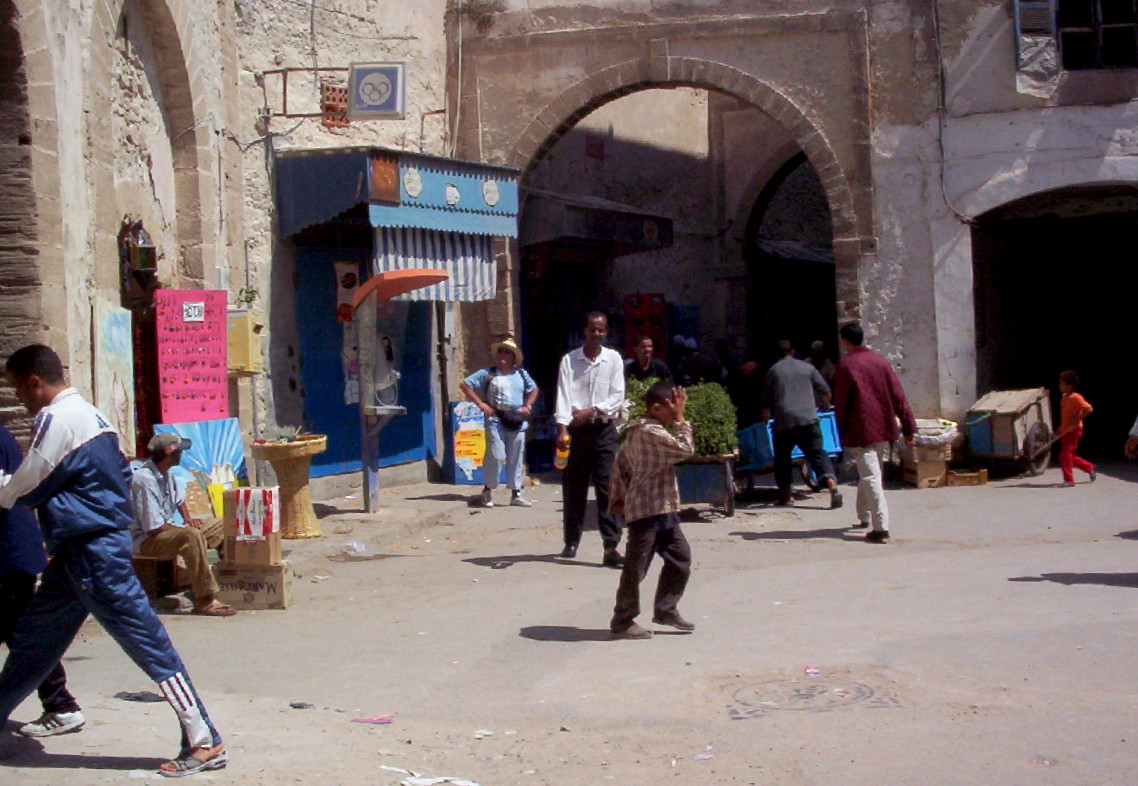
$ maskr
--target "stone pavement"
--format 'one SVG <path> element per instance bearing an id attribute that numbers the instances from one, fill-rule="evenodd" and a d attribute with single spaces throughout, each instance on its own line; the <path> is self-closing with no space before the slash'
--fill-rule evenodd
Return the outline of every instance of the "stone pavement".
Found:
<path id="1" fill-rule="evenodd" d="M 600 540 L 588 531 L 576 561 L 560 561 L 560 489 L 551 483 L 532 488 L 533 509 L 467 507 L 473 488 L 423 484 L 384 491 L 384 510 L 374 517 L 355 512 L 359 500 L 328 500 L 319 505 L 325 537 L 286 543 L 296 574 L 295 605 L 287 611 L 246 612 L 222 621 L 172 613 L 163 616 L 232 752 L 230 768 L 194 779 L 218 783 L 330 782 L 348 784 L 399 784 L 410 770 L 432 777 L 453 776 L 481 784 L 973 784 L 1129 784 L 1138 763 L 1133 728 L 1138 699 L 1130 674 L 1138 644 L 1138 467 L 1104 466 L 1097 483 L 1059 489 L 1057 468 L 1040 478 L 1009 478 L 980 487 L 890 491 L 895 540 L 887 545 L 868 545 L 851 529 L 853 494 L 842 511 L 827 511 L 824 496 L 780 510 L 757 498 L 729 519 L 706 512 L 684 525 L 696 557 L 693 577 L 681 611 L 699 627 L 691 636 L 664 630 L 650 641 L 609 641 L 606 634 L 618 573 L 600 566 Z M 72 684 L 90 720 L 83 733 L 45 740 L 0 739 L 0 783 L 85 784 L 139 779 L 176 748 L 176 724 L 167 706 L 117 700 L 116 692 L 154 689 L 101 630 L 89 624 L 66 658 Z M 39 714 L 31 700 L 14 717 L 22 722 Z M 385 715 L 388 725 L 353 722 Z M 649 605 L 655 569 L 642 593 Z"/>

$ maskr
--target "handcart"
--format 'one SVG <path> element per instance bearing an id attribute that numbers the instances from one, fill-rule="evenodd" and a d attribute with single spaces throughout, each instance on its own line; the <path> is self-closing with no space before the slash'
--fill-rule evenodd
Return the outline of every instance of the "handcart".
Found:
<path id="1" fill-rule="evenodd" d="M 972 406 L 966 415 L 965 428 L 971 457 L 987 460 L 993 467 L 998 463 L 1015 463 L 1032 475 L 1041 475 L 1049 464 L 1053 432 L 1049 395 L 1046 387 L 1019 390 L 993 391 L 985 395 Z"/>
<path id="2" fill-rule="evenodd" d="M 754 487 L 754 476 L 773 472 L 774 462 L 772 420 L 752 424 L 738 432 L 740 458 L 735 470 L 735 478 L 743 480 L 748 491 Z M 834 460 L 839 459 L 842 449 L 833 411 L 818 411 L 824 451 Z M 791 455 L 792 461 L 799 469 L 803 482 L 813 491 L 821 491 L 822 485 L 814 475 L 801 450 L 795 447 Z"/>

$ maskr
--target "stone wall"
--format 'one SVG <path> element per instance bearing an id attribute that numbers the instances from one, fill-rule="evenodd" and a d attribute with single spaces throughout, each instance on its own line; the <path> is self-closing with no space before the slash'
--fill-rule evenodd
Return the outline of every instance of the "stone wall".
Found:
<path id="1" fill-rule="evenodd" d="M 444 27 L 445 0 L 422 0 L 411 4 L 394 0 L 348 0 L 309 7 L 292 3 L 271 4 L 238 0 L 236 7 L 236 35 L 239 58 L 238 100 L 241 117 L 232 142 L 241 155 L 245 230 L 242 253 L 233 267 L 231 290 L 246 289 L 257 294 L 251 306 L 266 318 L 266 374 L 255 383 L 256 433 L 294 430 L 303 423 L 303 398 L 292 295 L 292 257 L 287 245 L 275 242 L 272 170 L 272 154 L 284 150 L 372 145 L 449 156 L 446 114 L 446 43 Z M 318 113 L 318 76 L 345 82 L 351 62 L 403 61 L 407 62 L 406 118 L 353 123 L 350 128 L 326 128 L 319 118 L 285 117 L 284 81 L 287 77 L 288 114 Z M 314 73 L 313 68 L 343 69 Z"/>
<path id="2" fill-rule="evenodd" d="M 20 32 L 15 8 L 10 0 L 0 0 L 0 357 L 5 357 L 24 343 L 25 337 L 35 330 L 39 321 L 38 306 L 38 218 L 36 209 L 32 168 L 31 125 L 27 107 L 27 78 L 23 63 Z M 0 422 L 8 423 L 23 412 L 9 386 L 5 385 L 0 388 Z"/>
<path id="3" fill-rule="evenodd" d="M 116 234 L 126 213 L 142 216 L 160 241 L 163 286 L 217 285 L 219 270 L 227 270 L 234 222 L 233 197 L 223 189 L 227 172 L 232 172 L 234 154 L 223 133 L 234 124 L 225 80 L 232 78 L 231 6 L 186 0 L 45 2 L 21 0 L 4 4 L 5 26 L 19 32 L 3 52 L 19 63 L 27 95 L 24 111 L 10 113 L 28 124 L 20 143 L 32 179 L 21 188 L 35 200 L 24 231 L 26 251 L 34 260 L 18 315 L 4 321 L 14 333 L 11 344 L 41 340 L 59 350 L 74 385 L 89 395 L 92 385 L 91 303 L 96 296 L 118 302 L 120 289 Z"/>

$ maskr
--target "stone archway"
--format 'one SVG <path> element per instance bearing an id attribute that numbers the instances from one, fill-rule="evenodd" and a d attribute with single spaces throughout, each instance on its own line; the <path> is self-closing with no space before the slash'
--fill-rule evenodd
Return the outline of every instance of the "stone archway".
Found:
<path id="1" fill-rule="evenodd" d="M 24 62 L 21 20 L 12 0 L 0 0 L 0 355 L 5 357 L 24 343 L 39 321 L 39 291 L 41 286 L 38 265 L 39 226 L 33 177 L 32 126 L 28 103 L 27 75 Z M 9 387 L 5 383 L 0 408 L 5 410 L 3 420 L 8 422 L 8 412 L 17 418 L 20 411 Z"/>
<path id="2" fill-rule="evenodd" d="M 187 25 L 191 15 L 180 0 L 136 4 L 154 50 L 173 171 L 177 243 L 176 276 L 182 286 L 201 286 L 210 259 L 206 258 L 205 230 L 212 223 L 203 213 L 203 196 L 211 187 L 212 176 L 207 157 L 211 146 L 210 129 L 200 121 L 208 115 L 201 76 L 203 65 L 188 54 L 196 52 L 193 28 Z M 95 246 L 99 249 L 113 250 L 121 216 L 117 214 L 115 194 L 115 136 L 112 132 L 112 112 L 91 112 L 90 129 L 92 178 L 95 184 Z M 86 101 L 89 107 L 110 107 L 114 101 L 115 47 L 103 46 L 91 49 L 91 74 Z M 130 0 L 119 0 L 96 6 L 89 40 L 112 42 L 123 33 L 124 12 L 130 8 Z M 116 288 L 118 279 L 101 270 L 96 272 L 101 289 Z"/>
<path id="3" fill-rule="evenodd" d="M 860 214 L 871 210 L 871 203 L 859 211 L 847 177 L 831 146 L 818 128 L 798 107 L 772 87 L 751 75 L 722 63 L 686 57 L 646 57 L 604 68 L 565 90 L 533 119 L 519 136 L 510 157 L 510 163 L 523 171 L 523 185 L 527 175 L 556 142 L 593 110 L 614 100 L 638 91 L 659 88 L 692 87 L 726 94 L 751 104 L 779 122 L 803 152 L 821 180 L 831 210 L 837 271 L 837 312 L 840 320 L 857 318 L 859 312 L 858 273 L 863 248 L 862 237 L 870 235 L 871 217 Z"/>

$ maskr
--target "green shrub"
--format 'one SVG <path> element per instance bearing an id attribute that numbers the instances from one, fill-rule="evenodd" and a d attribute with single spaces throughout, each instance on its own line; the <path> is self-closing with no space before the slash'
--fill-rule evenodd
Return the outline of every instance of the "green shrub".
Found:
<path id="1" fill-rule="evenodd" d="M 717 383 L 705 383 L 687 388 L 688 399 L 684 414 L 692 424 L 696 456 L 718 456 L 734 452 L 738 445 L 736 411 L 725 389 Z M 626 396 L 630 402 L 629 419 L 645 417 L 644 396 L 649 386 L 656 380 L 640 381 L 633 379 L 626 381 Z"/>

